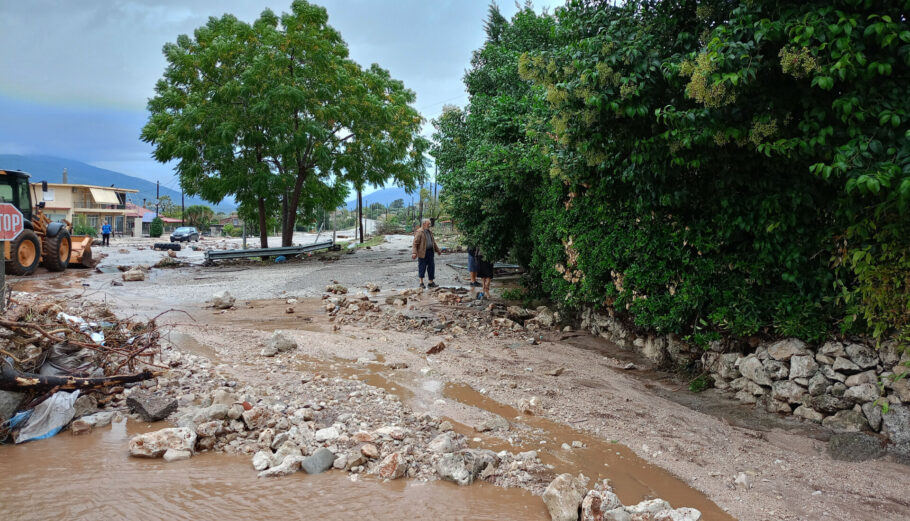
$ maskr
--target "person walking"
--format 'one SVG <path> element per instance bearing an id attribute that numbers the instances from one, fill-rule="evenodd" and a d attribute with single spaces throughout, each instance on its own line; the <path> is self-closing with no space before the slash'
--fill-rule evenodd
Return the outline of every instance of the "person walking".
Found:
<path id="1" fill-rule="evenodd" d="M 478 300 L 488 299 L 490 294 L 490 288 L 494 270 L 494 266 L 492 260 L 488 260 L 479 248 L 475 250 L 475 259 L 477 272 L 477 276 L 482 279 L 482 290 L 477 295 Z"/>
<path id="2" fill-rule="evenodd" d="M 470 276 L 470 287 L 480 287 L 481 285 L 477 280 L 477 259 L 476 261 L 477 247 L 475 246 L 470 246 L 467 248 L 468 258 L 468 269 Z"/>
<path id="3" fill-rule="evenodd" d="M 419 288 L 423 288 L 428 287 L 432 288 L 437 287 L 435 280 L 435 253 L 442 253 L 430 229 L 431 219 L 423 219 L 421 226 L 415 233 L 412 250 L 412 259 L 418 259 Z M 429 283 L 426 287 L 424 284 L 424 275 L 428 276 Z"/>
<path id="4" fill-rule="evenodd" d="M 104 221 L 101 229 L 102 233 L 102 246 L 109 246 L 110 237 L 111 233 L 111 225 L 106 221 Z"/>

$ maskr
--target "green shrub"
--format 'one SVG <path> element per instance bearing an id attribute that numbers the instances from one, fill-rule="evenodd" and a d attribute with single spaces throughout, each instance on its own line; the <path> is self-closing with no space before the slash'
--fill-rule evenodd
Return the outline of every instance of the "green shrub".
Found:
<path id="1" fill-rule="evenodd" d="M 150 224 L 149 232 L 150 236 L 155 238 L 160 237 L 163 233 L 163 220 L 159 217 L 155 217 Z"/>

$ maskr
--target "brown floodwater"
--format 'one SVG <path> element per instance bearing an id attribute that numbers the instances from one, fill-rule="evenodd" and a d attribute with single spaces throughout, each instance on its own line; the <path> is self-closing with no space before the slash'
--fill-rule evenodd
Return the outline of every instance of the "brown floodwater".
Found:
<path id="1" fill-rule="evenodd" d="M 355 519 L 386 520 L 548 520 L 549 516 L 541 499 L 519 489 L 506 489 L 483 484 L 461 487 L 445 482 L 422 483 L 411 480 L 381 482 L 368 477 L 352 482 L 345 472 L 331 471 L 317 476 L 298 473 L 282 478 L 258 479 L 248 457 L 217 454 L 202 454 L 183 462 L 166 463 L 159 459 L 129 458 L 127 447 L 129 436 L 164 426 L 120 422 L 83 436 L 73 436 L 67 431 L 52 438 L 15 446 L 0 446 L 0 519 L 21 521 L 54 519 L 81 520 L 184 520 L 269 519 L 346 520 Z"/>

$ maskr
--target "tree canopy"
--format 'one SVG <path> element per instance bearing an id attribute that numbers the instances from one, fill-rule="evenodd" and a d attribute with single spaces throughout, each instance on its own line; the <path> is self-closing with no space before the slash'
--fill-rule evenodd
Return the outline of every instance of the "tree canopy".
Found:
<path id="1" fill-rule="evenodd" d="M 163 48 L 168 65 L 156 88 L 156 94 L 149 102 L 150 119 L 142 131 L 142 139 L 154 145 L 154 157 L 161 162 L 177 161 L 176 168 L 186 193 L 215 202 L 231 194 L 239 201 L 243 214 L 258 213 L 262 243 L 266 245 L 266 221 L 277 215 L 282 227 L 282 245 L 290 245 L 298 213 L 335 205 L 347 182 L 381 184 L 390 181 L 412 188 L 424 172 L 423 154 L 429 143 L 418 135 L 423 119 L 411 105 L 416 96 L 376 64 L 364 69 L 348 58 L 348 48 L 337 31 L 329 25 L 325 9 L 302 0 L 293 1 L 290 11 L 279 16 L 268 9 L 251 25 L 229 15 L 211 19 L 191 37 L 183 34 Z"/>

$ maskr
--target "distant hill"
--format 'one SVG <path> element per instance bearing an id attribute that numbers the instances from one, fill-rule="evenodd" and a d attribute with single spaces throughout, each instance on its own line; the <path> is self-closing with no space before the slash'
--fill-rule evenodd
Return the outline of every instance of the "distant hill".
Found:
<path id="1" fill-rule="evenodd" d="M 61 183 L 63 169 L 67 168 L 68 183 L 107 186 L 113 185 L 120 188 L 137 189 L 138 193 L 127 195 L 130 201 L 141 206 L 144 199 L 151 201 L 156 200 L 156 183 L 147 180 L 121 173 L 92 166 L 78 161 L 48 156 L 28 156 L 5 154 L 0 154 L 0 168 L 20 170 L 31 174 L 33 182 L 46 181 L 50 183 Z M 212 207 L 215 211 L 229 213 L 235 210 L 235 206 L 228 201 L 224 201 L 220 204 L 214 205 L 199 198 L 186 196 L 184 205 L 202 204 Z M 179 206 L 181 198 L 180 192 L 166 187 L 160 187 L 160 194 L 169 196 Z"/>
<path id="2" fill-rule="evenodd" d="M 419 197 L 418 190 L 412 194 L 408 194 L 403 188 L 395 187 L 391 188 L 381 189 L 363 196 L 365 206 L 378 202 L 386 206 L 398 199 L 403 199 L 405 206 L 411 205 L 411 198 L 414 197 L 414 204 L 417 204 Z M 352 191 L 355 196 L 346 202 L 346 206 L 350 210 L 356 209 L 356 192 Z"/>

